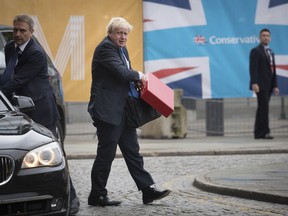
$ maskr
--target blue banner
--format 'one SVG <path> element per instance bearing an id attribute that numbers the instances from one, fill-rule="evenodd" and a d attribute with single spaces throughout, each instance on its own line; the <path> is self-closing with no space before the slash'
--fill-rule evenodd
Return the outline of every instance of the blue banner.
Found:
<path id="1" fill-rule="evenodd" d="M 243 97 L 250 97 L 254 94 L 249 90 L 249 54 L 251 49 L 259 44 L 259 33 L 261 29 L 268 28 L 271 32 L 272 41 L 269 45 L 275 53 L 277 77 L 281 95 L 288 95 L 288 45 L 287 41 L 288 35 L 288 0 L 190 0 L 143 0 L 144 41 L 144 64 L 146 73 L 153 73 L 172 88 L 183 88 L 185 96 L 201 98 L 220 98 Z"/>

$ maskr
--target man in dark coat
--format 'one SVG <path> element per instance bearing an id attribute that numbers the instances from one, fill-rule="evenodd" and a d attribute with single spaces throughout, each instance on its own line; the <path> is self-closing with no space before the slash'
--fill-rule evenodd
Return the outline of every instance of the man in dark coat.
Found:
<path id="1" fill-rule="evenodd" d="M 36 122 L 46 127 L 56 134 L 56 123 L 60 118 L 54 97 L 53 90 L 48 78 L 47 63 L 46 55 L 43 49 L 39 46 L 36 43 L 30 36 L 32 36 L 32 32 L 28 31 L 24 34 L 20 33 L 27 30 L 17 24 L 14 28 L 14 40 L 7 43 L 5 47 L 6 64 L 8 68 L 8 64 L 14 52 L 18 52 L 18 59 L 15 67 L 8 78 L 8 80 L 4 80 L 6 71 L 4 73 L 1 80 L 2 80 L 1 91 L 9 98 L 11 98 L 13 94 L 30 97 L 33 101 L 35 105 L 35 110 L 25 113 Z M 25 23 L 23 22 L 15 22 L 18 23 Z"/>
<path id="2" fill-rule="evenodd" d="M 250 55 L 250 89 L 256 93 L 257 97 L 257 101 L 258 107 L 257 107 L 255 123 L 254 130 L 254 139 L 274 139 L 270 134 L 269 121 L 269 105 L 270 97 L 274 89 L 274 94 L 277 95 L 279 94 L 279 90 L 277 86 L 277 79 L 276 74 L 275 59 L 274 54 L 268 46 L 271 39 L 270 32 L 268 29 L 262 29 L 260 32 L 260 44 L 256 47 L 251 50 Z"/>
<path id="3" fill-rule="evenodd" d="M 98 142 L 97 155 L 92 168 L 91 174 L 92 188 L 88 200 L 88 205 L 97 206 L 119 205 L 120 201 L 112 201 L 108 199 L 106 186 L 112 163 L 115 157 L 117 145 L 118 144 L 122 153 L 130 173 L 138 188 L 142 193 L 143 204 L 147 204 L 159 199 L 163 198 L 169 194 L 170 190 L 157 190 L 154 184 L 154 181 L 149 173 L 144 168 L 144 163 L 143 158 L 139 152 L 140 148 L 138 143 L 136 129 L 128 126 L 124 110 L 129 94 L 133 92 L 133 82 L 140 82 L 146 79 L 144 74 L 131 68 L 128 52 L 126 48 L 126 43 L 129 32 L 132 30 L 132 26 L 122 17 L 116 17 L 111 19 L 107 27 L 107 32 L 108 36 L 104 38 L 96 48 L 94 52 L 92 63 L 92 78 L 91 93 L 88 110 L 92 118 L 97 129 Z"/>

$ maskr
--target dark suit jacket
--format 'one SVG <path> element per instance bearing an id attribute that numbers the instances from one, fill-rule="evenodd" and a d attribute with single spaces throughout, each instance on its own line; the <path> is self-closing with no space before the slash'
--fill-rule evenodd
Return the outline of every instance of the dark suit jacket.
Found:
<path id="1" fill-rule="evenodd" d="M 273 51 L 272 53 L 272 68 L 271 66 L 264 47 L 262 44 L 261 44 L 251 50 L 250 55 L 250 87 L 249 87 L 252 91 L 252 84 L 258 84 L 260 89 L 260 91 L 271 91 L 274 89 L 273 88 L 277 87 L 277 81 L 276 77 L 275 60 Z"/>
<path id="2" fill-rule="evenodd" d="M 12 79 L 4 84 L 0 88 L 5 95 L 10 98 L 13 93 L 24 96 L 31 97 L 34 102 L 35 106 L 35 110 L 27 113 L 34 121 L 41 124 L 45 126 L 50 124 L 54 122 L 59 119 L 59 115 L 55 101 L 53 90 L 48 78 L 47 56 L 43 49 L 32 39 L 30 39 L 23 52 L 18 58 L 17 64 L 14 70 L 14 75 Z M 5 50 L 6 64 L 8 64 L 10 58 L 15 48 L 15 44 L 14 41 L 11 41 L 5 45 Z"/>
<path id="3" fill-rule="evenodd" d="M 88 107 L 88 112 L 90 113 L 91 117 L 115 125 L 119 125 L 121 121 L 124 112 L 124 108 L 128 97 L 129 86 L 129 82 L 134 81 L 139 81 L 139 76 L 138 72 L 126 67 L 123 59 L 121 56 L 121 50 L 111 41 L 110 41 L 109 37 L 105 37 L 102 41 L 96 48 L 94 52 L 92 63 L 92 82 L 90 95 L 90 99 Z M 126 48 L 124 48 L 125 54 L 129 61 L 129 56 Z"/>

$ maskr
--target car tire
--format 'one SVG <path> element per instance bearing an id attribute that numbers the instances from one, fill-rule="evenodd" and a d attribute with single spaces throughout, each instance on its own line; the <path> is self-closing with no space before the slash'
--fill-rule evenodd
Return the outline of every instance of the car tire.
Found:
<path id="1" fill-rule="evenodd" d="M 64 136 L 62 126 L 59 120 L 56 122 L 56 137 L 59 142 L 60 142 L 62 147 L 64 147 Z"/>

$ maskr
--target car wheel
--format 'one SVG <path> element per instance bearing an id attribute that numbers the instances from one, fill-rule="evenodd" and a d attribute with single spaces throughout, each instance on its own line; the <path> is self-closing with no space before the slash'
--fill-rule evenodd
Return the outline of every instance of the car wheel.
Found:
<path id="1" fill-rule="evenodd" d="M 60 142 L 63 148 L 64 142 L 64 138 L 62 126 L 59 120 L 56 122 L 56 137 L 59 142 L 59 144 Z"/>

